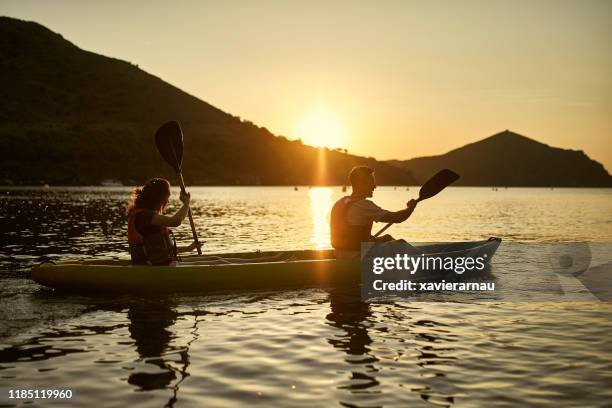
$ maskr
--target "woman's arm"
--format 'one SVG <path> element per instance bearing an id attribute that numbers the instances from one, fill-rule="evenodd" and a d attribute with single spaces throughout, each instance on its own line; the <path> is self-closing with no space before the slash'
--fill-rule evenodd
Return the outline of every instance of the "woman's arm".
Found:
<path id="1" fill-rule="evenodd" d="M 199 243 L 197 246 L 195 242 L 194 242 L 188 246 L 183 246 L 177 247 L 177 252 L 179 253 L 190 252 L 197 248 L 200 248 L 201 250 L 202 244 L 203 243 Z"/>
<path id="2" fill-rule="evenodd" d="M 171 216 L 167 216 L 160 214 L 155 214 L 151 219 L 151 225 L 170 227 L 179 227 L 186 216 L 188 212 L 190 200 L 190 194 L 181 192 L 180 199 L 183 205 L 175 214 Z"/>

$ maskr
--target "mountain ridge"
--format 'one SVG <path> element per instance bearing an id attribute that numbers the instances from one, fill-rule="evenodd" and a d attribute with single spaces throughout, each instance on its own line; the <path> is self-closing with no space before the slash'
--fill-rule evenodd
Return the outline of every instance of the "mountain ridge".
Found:
<path id="1" fill-rule="evenodd" d="M 406 185 L 416 182 L 409 173 L 385 162 L 327 149 L 320 149 L 274 135 L 265 128 L 222 111 L 128 62 L 83 50 L 40 24 L 0 16 L 0 100 L 7 101 L 0 106 L 0 160 L 4 161 L 0 173 L 0 184 L 98 184 L 107 179 L 119 180 L 125 184 L 139 184 L 149 177 L 158 176 L 173 178 L 172 170 L 162 162 L 154 147 L 153 135 L 158 126 L 169 120 L 178 120 L 182 125 L 185 137 L 184 179 L 190 184 L 213 185 L 324 185 L 345 183 L 348 171 L 355 165 L 369 165 L 375 169 L 381 184 Z"/>
<path id="2" fill-rule="evenodd" d="M 188 184 L 211 185 L 328 185 L 346 183 L 347 172 L 355 165 L 369 165 L 375 169 L 378 182 L 383 185 L 414 185 L 422 183 L 441 168 L 450 168 L 463 175 L 456 185 L 612 187 L 611 177 L 601 164 L 592 160 L 583 152 L 552 147 L 508 130 L 439 155 L 387 161 L 303 145 L 301 142 L 274 135 L 265 128 L 225 112 L 129 62 L 84 50 L 40 24 L 0 16 L 0 101 L 0 161 L 0 184 L 100 184 L 103 180 L 112 179 L 127 184 L 138 184 L 152 176 L 174 178 L 171 170 L 161 159 L 154 146 L 153 135 L 158 126 L 169 120 L 181 121 L 185 136 L 185 179 Z"/>

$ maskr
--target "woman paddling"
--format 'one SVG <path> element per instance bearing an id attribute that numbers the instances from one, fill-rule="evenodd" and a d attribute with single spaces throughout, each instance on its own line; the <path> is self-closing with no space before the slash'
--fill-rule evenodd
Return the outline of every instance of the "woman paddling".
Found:
<path id="1" fill-rule="evenodd" d="M 182 248 L 177 248 L 175 242 L 171 237 L 170 227 L 178 227 L 187 215 L 190 199 L 190 194 L 181 192 L 180 199 L 183 205 L 173 216 L 167 216 L 163 214 L 170 196 L 170 185 L 167 180 L 160 178 L 149 179 L 141 188 L 135 188 L 132 193 L 132 198 L 126 210 L 128 222 L 128 236 L 129 250 L 133 264 L 169 265 L 176 261 L 178 253 L 191 251 L 196 248 L 195 244 Z"/>
<path id="2" fill-rule="evenodd" d="M 170 197 L 170 184 L 167 180 L 160 178 L 149 179 L 141 188 L 135 188 L 126 210 L 128 222 L 128 236 L 129 250 L 133 264 L 145 264 L 157 266 L 179 265 L 178 253 L 193 251 L 198 247 L 195 243 L 185 247 L 177 247 L 170 228 L 180 226 L 188 213 L 190 200 L 190 194 L 181 191 L 180 200 L 183 205 L 173 216 L 167 216 L 163 214 Z M 195 264 L 245 263 L 280 260 L 279 255 L 252 259 L 232 258 L 224 258 L 213 256 L 189 257 L 188 260 L 179 264 Z"/>

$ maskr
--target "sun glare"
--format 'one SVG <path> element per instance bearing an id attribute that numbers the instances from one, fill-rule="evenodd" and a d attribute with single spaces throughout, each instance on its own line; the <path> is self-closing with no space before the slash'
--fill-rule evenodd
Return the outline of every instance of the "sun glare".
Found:
<path id="1" fill-rule="evenodd" d="M 303 118 L 296 124 L 293 137 L 301 139 L 304 144 L 320 147 L 337 148 L 346 148 L 348 139 L 346 127 L 342 120 L 336 115 L 330 112 L 322 111 L 317 111 Z"/>
<path id="2" fill-rule="evenodd" d="M 309 195 L 311 207 L 313 226 L 311 241 L 314 245 L 316 249 L 329 248 L 330 244 L 329 216 L 332 205 L 332 189 L 328 187 L 315 187 L 309 190 Z"/>

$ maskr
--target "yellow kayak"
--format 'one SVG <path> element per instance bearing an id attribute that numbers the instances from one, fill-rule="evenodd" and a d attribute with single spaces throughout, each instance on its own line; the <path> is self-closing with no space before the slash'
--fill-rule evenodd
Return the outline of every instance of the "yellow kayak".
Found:
<path id="1" fill-rule="evenodd" d="M 64 261 L 53 263 L 43 263 L 32 268 L 32 279 L 38 283 L 53 288 L 93 292 L 194 292 L 240 290 L 277 290 L 286 288 L 309 287 L 327 287 L 360 283 L 360 260 L 338 260 L 334 258 L 333 250 L 298 250 L 279 253 L 261 252 L 216 254 L 208 256 L 217 256 L 223 258 L 253 258 L 253 263 L 176 266 L 159 266 L 131 265 L 129 260 L 100 260 Z M 432 244 L 415 247 L 422 253 L 429 255 L 458 257 L 463 256 L 481 256 L 486 254 L 489 262 L 502 241 L 497 238 L 491 238 L 485 241 Z M 274 262 L 257 262 L 257 258 L 268 257 L 274 254 L 282 260 Z M 189 257 L 183 257 L 183 261 L 189 261 Z"/>

